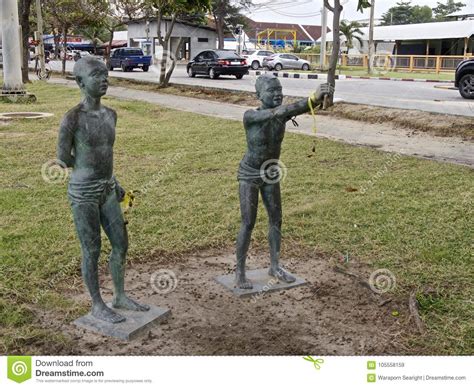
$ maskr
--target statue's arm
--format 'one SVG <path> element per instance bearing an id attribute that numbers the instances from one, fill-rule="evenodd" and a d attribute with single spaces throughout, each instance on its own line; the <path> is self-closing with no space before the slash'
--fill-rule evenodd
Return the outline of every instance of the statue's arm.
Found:
<path id="1" fill-rule="evenodd" d="M 272 109 L 266 109 L 264 110 L 249 110 L 244 113 L 244 117 L 243 119 L 245 127 L 248 125 L 262 121 L 265 121 L 270 119 L 274 117 L 274 110 Z"/>
<path id="2" fill-rule="evenodd" d="M 57 152 L 57 159 L 61 161 L 68 167 L 74 167 L 75 158 L 72 153 L 73 148 L 74 136 L 74 131 L 70 121 L 67 116 L 65 116 L 60 126 L 58 139 Z"/>
<path id="3" fill-rule="evenodd" d="M 272 109 L 252 110 L 245 112 L 244 117 L 244 123 L 249 124 L 261 121 L 265 121 L 273 118 L 277 118 L 285 122 L 296 116 L 309 112 L 310 108 L 308 98 L 302 99 L 294 103 L 280 106 Z M 324 96 L 329 94 L 324 87 L 327 84 L 323 84 L 322 90 L 318 89 L 313 95 L 309 97 L 312 101 L 312 106 L 315 108 L 323 103 L 324 99 Z"/>
<path id="4" fill-rule="evenodd" d="M 244 117 L 244 124 L 250 125 L 254 123 L 263 122 L 276 118 L 285 122 L 289 120 L 294 116 L 299 115 L 305 113 L 309 111 L 308 100 L 304 99 L 295 103 L 281 106 L 277 108 L 270 109 L 252 110 L 245 112 Z"/>
<path id="5" fill-rule="evenodd" d="M 124 198 L 126 194 L 126 192 L 123 188 L 119 183 L 115 176 L 114 177 L 116 188 L 116 193 L 118 201 L 121 202 Z"/>
<path id="6" fill-rule="evenodd" d="M 275 109 L 275 115 L 280 118 L 287 121 L 291 119 L 292 117 L 300 115 L 309 112 L 310 110 L 308 102 L 308 99 L 303 99 L 291 104 L 283 105 Z M 313 103 L 313 107 L 319 104 Z"/>
<path id="7" fill-rule="evenodd" d="M 323 104 L 325 96 L 333 95 L 335 89 L 327 83 L 319 85 L 316 91 L 307 99 L 303 99 L 294 103 L 286 105 L 283 105 L 275 109 L 277 117 L 288 120 L 295 116 L 297 116 L 310 111 L 309 98 L 311 101 L 313 108 Z"/>
<path id="8" fill-rule="evenodd" d="M 121 202 L 124 198 L 126 194 L 126 192 L 122 186 L 120 184 L 116 177 L 114 175 L 114 179 L 116 187 L 116 194 L 119 202 Z M 107 108 L 111 114 L 114 122 L 114 129 L 116 129 L 117 119 L 117 114 L 113 109 L 109 108 Z"/>

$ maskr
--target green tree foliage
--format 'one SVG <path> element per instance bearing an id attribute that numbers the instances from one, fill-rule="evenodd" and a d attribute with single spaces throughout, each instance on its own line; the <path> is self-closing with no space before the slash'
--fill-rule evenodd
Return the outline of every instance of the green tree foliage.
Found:
<path id="1" fill-rule="evenodd" d="M 356 21 L 352 21 L 350 22 L 346 20 L 342 20 L 340 24 L 340 36 L 344 36 L 346 40 L 346 47 L 350 49 L 353 47 L 353 40 L 357 40 L 362 47 L 362 39 L 363 33 L 361 29 L 361 24 Z"/>
<path id="2" fill-rule="evenodd" d="M 428 6 L 420 6 L 416 5 L 412 7 L 410 20 L 408 24 L 422 23 L 426 23 L 434 21 L 433 20 L 433 14 L 431 8 Z"/>
<path id="3" fill-rule="evenodd" d="M 62 69 L 62 73 L 64 76 L 66 69 L 66 60 L 67 40 L 67 36 L 72 27 L 78 28 L 91 22 L 95 15 L 85 12 L 82 7 L 83 3 L 76 0 L 43 0 L 42 2 L 43 8 L 54 26 L 57 28 L 58 35 L 62 35 L 62 46 L 63 52 Z"/>
<path id="4" fill-rule="evenodd" d="M 381 25 L 399 25 L 406 24 L 425 23 L 433 21 L 433 17 L 431 8 L 427 6 L 420 6 L 418 5 L 412 6 L 410 1 L 400 1 L 393 7 L 392 7 L 386 12 L 382 16 L 382 21 Z"/>
<path id="5" fill-rule="evenodd" d="M 249 0 L 241 0 L 237 1 L 227 0 L 211 0 L 211 12 L 215 22 L 218 38 L 218 49 L 224 49 L 224 36 L 226 32 L 230 32 L 228 26 L 234 26 L 238 24 L 245 24 L 244 20 L 245 20 L 240 11 L 251 6 L 253 1 Z"/>
<path id="6" fill-rule="evenodd" d="M 109 40 L 110 34 L 106 27 L 105 23 L 97 22 L 99 23 L 92 23 L 88 25 L 79 28 L 78 33 L 91 41 L 93 45 L 93 50 L 94 54 L 97 54 L 97 46 Z"/>
<path id="7" fill-rule="evenodd" d="M 450 14 L 459 11 L 466 5 L 461 2 L 456 2 L 453 0 L 447 0 L 447 2 L 445 3 L 437 2 L 437 6 L 435 8 L 431 8 L 435 16 L 436 20 L 438 20 L 442 21 L 446 20 L 446 16 Z"/>

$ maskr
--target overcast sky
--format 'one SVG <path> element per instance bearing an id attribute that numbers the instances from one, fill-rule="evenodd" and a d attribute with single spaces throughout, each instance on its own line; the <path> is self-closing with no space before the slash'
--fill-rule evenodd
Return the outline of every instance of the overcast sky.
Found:
<path id="1" fill-rule="evenodd" d="M 324 0 L 253 0 L 255 5 L 254 10 L 249 16 L 256 21 L 281 22 L 294 23 L 312 25 L 320 25 L 320 10 Z M 345 4 L 342 19 L 355 20 L 365 19 L 369 17 L 369 12 L 367 9 L 363 14 L 357 11 L 358 0 L 342 0 Z M 379 17 L 391 7 L 397 4 L 397 0 L 375 0 L 375 17 Z M 436 6 L 438 0 L 412 0 L 412 5 L 427 5 L 432 8 Z M 461 1 L 470 9 L 474 12 L 474 0 L 455 0 Z M 448 0 L 439 0 L 444 3 Z M 331 20 L 331 12 L 329 12 L 329 17 Z M 330 0 L 331 4 L 334 1 Z"/>

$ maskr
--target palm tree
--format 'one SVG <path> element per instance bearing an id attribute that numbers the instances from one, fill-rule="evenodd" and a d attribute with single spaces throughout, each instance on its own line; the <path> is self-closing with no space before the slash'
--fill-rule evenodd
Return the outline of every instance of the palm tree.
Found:
<path id="1" fill-rule="evenodd" d="M 358 41 L 362 47 L 363 42 L 362 41 L 363 31 L 359 28 L 363 26 L 356 21 L 349 22 L 346 20 L 342 20 L 340 24 L 340 36 L 344 36 L 346 40 L 346 46 L 348 49 L 353 48 L 353 43 L 354 39 Z"/>

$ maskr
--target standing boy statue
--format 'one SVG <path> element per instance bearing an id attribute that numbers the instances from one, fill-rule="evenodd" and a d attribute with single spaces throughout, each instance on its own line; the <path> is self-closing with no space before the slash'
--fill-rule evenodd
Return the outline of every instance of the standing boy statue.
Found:
<path id="1" fill-rule="evenodd" d="M 115 111 L 101 104 L 101 97 L 105 95 L 108 87 L 108 72 L 104 63 L 94 58 L 86 57 L 75 63 L 74 74 L 83 96 L 82 101 L 75 107 L 66 113 L 60 126 L 57 151 L 57 158 L 68 167 L 73 168 L 68 188 L 68 196 L 71 203 L 74 220 L 82 252 L 82 276 L 92 299 L 92 307 L 91 314 L 98 319 L 113 323 L 117 323 L 126 320 L 123 316 L 106 306 L 100 294 L 98 272 L 98 264 L 101 248 L 101 225 L 109 239 L 112 247 L 109 264 L 114 286 L 114 298 L 112 304 L 113 308 L 140 311 L 150 310 L 148 306 L 139 304 L 128 297 L 124 290 L 124 274 L 128 244 L 128 236 L 121 209 L 120 202 L 125 194 L 113 175 L 113 149 L 117 116 Z"/>
<path id="2" fill-rule="evenodd" d="M 240 231 L 237 238 L 237 261 L 235 282 L 237 287 L 243 289 L 250 289 L 254 287 L 251 282 L 246 276 L 245 267 L 247 254 L 250 244 L 251 234 L 255 224 L 258 204 L 258 196 L 260 191 L 269 219 L 269 239 L 271 263 L 269 271 L 269 275 L 287 283 L 293 283 L 296 279 L 279 265 L 280 254 L 282 214 L 280 188 L 279 182 L 281 173 L 278 166 L 282 143 L 285 131 L 286 123 L 294 117 L 310 111 L 310 102 L 314 107 L 322 104 L 325 96 L 333 93 L 333 88 L 328 84 L 322 84 L 311 97 L 288 105 L 282 105 L 283 100 L 282 87 L 280 81 L 272 75 L 261 75 L 256 82 L 257 97 L 263 103 L 259 109 L 246 111 L 243 120 L 246 132 L 247 150 L 239 166 L 238 174 L 240 205 L 242 221 Z"/>

